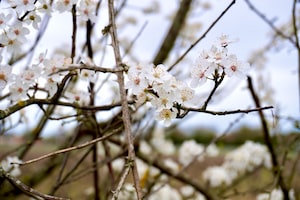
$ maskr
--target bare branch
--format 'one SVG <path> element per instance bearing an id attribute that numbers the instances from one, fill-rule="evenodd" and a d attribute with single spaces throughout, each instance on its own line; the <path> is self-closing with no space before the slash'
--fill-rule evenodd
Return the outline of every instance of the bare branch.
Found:
<path id="1" fill-rule="evenodd" d="M 59 150 L 45 155 L 37 158 L 20 163 L 16 163 L 14 164 L 25 165 L 30 164 L 47 158 L 60 154 L 68 152 L 75 150 L 81 149 L 93 144 L 98 143 L 96 142 L 102 141 L 110 137 L 115 134 L 120 132 L 122 129 L 122 127 L 120 127 L 115 129 L 110 133 L 108 134 L 90 141 L 84 143 L 76 146 L 71 147 L 64 149 Z"/>
<path id="2" fill-rule="evenodd" d="M 249 0 L 245 0 L 246 3 L 250 9 L 251 10 L 258 16 L 266 23 L 271 27 L 274 32 L 275 30 L 275 33 L 283 38 L 288 40 L 289 41 L 294 45 L 296 45 L 294 40 L 290 37 L 286 35 L 280 30 L 275 26 L 271 20 L 267 19 L 267 17 L 256 8 Z"/>
<path id="3" fill-rule="evenodd" d="M 276 153 L 274 147 L 272 143 L 270 134 L 266 119 L 262 110 L 260 110 L 258 111 L 262 127 L 263 131 L 264 139 L 270 153 L 273 167 L 273 172 L 275 177 L 278 177 L 279 185 L 283 191 L 284 197 L 285 200 L 289 200 L 289 191 L 284 181 L 282 174 L 282 170 Z M 252 96 L 254 102 L 257 107 L 261 107 L 259 98 L 256 93 L 253 86 L 251 77 L 248 77 L 248 87 Z"/>
<path id="4" fill-rule="evenodd" d="M 122 174 L 119 182 L 115 191 L 112 191 L 113 195 L 111 199 L 113 200 L 117 200 L 118 198 L 118 196 L 125 181 L 130 171 L 130 165 L 125 165 L 125 167 Z"/>
<path id="5" fill-rule="evenodd" d="M 206 37 L 206 36 L 209 32 L 216 24 L 224 15 L 233 5 L 234 3 L 235 5 L 235 0 L 233 0 L 229 5 L 220 15 L 209 27 L 193 44 L 176 60 L 174 64 L 170 66 L 168 70 L 170 70 L 176 66 L 192 49 L 204 38 Z"/>
<path id="6" fill-rule="evenodd" d="M 133 163 L 131 168 L 132 168 L 133 175 L 135 187 L 136 188 L 137 198 L 140 200 L 143 198 L 142 192 L 139 180 L 139 177 L 135 160 L 135 154 L 133 138 L 131 130 L 131 123 L 130 118 L 131 120 L 128 104 L 126 91 L 124 83 L 124 76 L 122 72 L 118 72 L 117 74 L 117 78 L 119 86 L 120 93 L 122 105 L 122 117 L 124 125 L 125 133 L 128 144 L 128 161 Z M 112 42 L 112 46 L 114 51 L 116 66 L 118 67 L 122 67 L 122 58 L 120 54 L 119 44 L 118 41 L 116 24 L 115 19 L 114 1 L 112 0 L 108 0 L 109 20 L 110 27 L 109 30 L 111 37 Z"/>
<path id="7" fill-rule="evenodd" d="M 294 33 L 295 40 L 295 44 L 297 51 L 298 56 L 297 60 L 298 64 L 298 91 L 299 95 L 298 93 L 299 101 L 299 111 L 300 109 L 300 48 L 298 32 L 297 21 L 296 10 L 296 6 L 297 0 L 294 0 L 293 4 L 292 13 L 292 21 Z"/>
<path id="8" fill-rule="evenodd" d="M 15 177 L 6 172 L 5 171 L 0 165 L 0 177 L 4 177 L 6 179 L 14 186 L 21 190 L 21 191 L 27 195 L 37 199 L 52 200 L 67 200 L 70 198 L 66 198 L 58 197 L 41 193 L 25 184 L 19 180 Z"/>
<path id="9" fill-rule="evenodd" d="M 180 108 L 186 111 L 190 111 L 197 112 L 205 113 L 213 115 L 228 115 L 232 114 L 243 113 L 247 114 L 251 112 L 255 112 L 269 109 L 273 109 L 275 107 L 271 106 L 267 106 L 265 107 L 261 107 L 250 109 L 249 109 L 244 110 L 240 109 L 228 111 L 215 111 L 207 110 L 200 108 L 196 108 L 182 107 Z"/>

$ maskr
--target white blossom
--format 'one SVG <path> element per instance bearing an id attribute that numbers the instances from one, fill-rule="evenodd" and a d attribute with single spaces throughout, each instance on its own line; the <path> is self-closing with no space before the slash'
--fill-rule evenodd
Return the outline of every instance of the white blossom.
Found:
<path id="1" fill-rule="evenodd" d="M 35 12 L 33 11 L 29 13 L 26 17 L 24 21 L 24 22 L 28 24 L 32 24 L 33 28 L 38 29 L 38 25 L 41 21 L 41 17 Z"/>
<path id="2" fill-rule="evenodd" d="M 174 173 L 178 173 L 179 171 L 179 166 L 175 161 L 170 158 L 168 158 L 164 160 L 164 164 L 168 169 Z"/>
<path id="3" fill-rule="evenodd" d="M 52 7 L 50 3 L 50 0 L 38 0 L 39 6 L 38 4 L 37 10 L 42 13 L 45 13 L 49 16 L 51 16 L 52 11 L 53 13 Z"/>
<path id="4" fill-rule="evenodd" d="M 284 200 L 284 196 L 282 190 L 279 188 L 275 188 L 269 193 L 264 193 L 257 195 L 256 200 Z M 291 200 L 295 200 L 295 196 L 294 191 L 292 188 L 289 192 L 289 197 Z"/>
<path id="5" fill-rule="evenodd" d="M 180 194 L 177 190 L 173 188 L 169 185 L 168 184 L 164 185 L 162 185 L 158 184 L 154 186 L 153 190 L 157 192 L 152 193 L 152 195 L 150 195 L 148 199 L 151 200 L 162 200 L 160 199 L 167 200 L 181 200 L 181 198 Z"/>
<path id="6" fill-rule="evenodd" d="M 226 48 L 228 45 L 234 42 L 236 42 L 239 40 L 237 39 L 231 39 L 230 40 L 229 35 L 222 34 L 221 36 L 217 38 L 217 40 L 216 45 L 222 47 Z"/>
<path id="7" fill-rule="evenodd" d="M 14 8 L 18 14 L 22 14 L 24 12 L 31 11 L 35 9 L 35 5 L 34 4 L 35 0 L 9 0 L 9 5 L 10 3 L 11 7 L 15 7 Z"/>
<path id="8" fill-rule="evenodd" d="M 73 90 L 75 91 L 67 91 L 65 94 L 66 98 L 71 102 L 73 103 L 77 103 L 79 105 L 87 105 L 89 101 L 89 93 L 84 91 L 79 90 L 81 91 Z"/>
<path id="9" fill-rule="evenodd" d="M 227 57 L 225 58 L 227 59 L 223 59 L 222 64 L 224 68 L 224 70 L 227 76 L 230 77 L 235 76 L 242 79 L 245 78 L 246 78 L 246 73 L 250 68 L 249 63 L 245 63 L 238 60 L 237 59 L 236 55 L 231 55 Z"/>
<path id="10" fill-rule="evenodd" d="M 212 74 L 217 67 L 218 66 L 214 63 L 208 61 L 208 60 L 201 57 L 200 57 L 196 60 L 196 64 L 192 67 L 191 72 L 191 76 L 192 80 L 190 85 L 194 88 L 202 85 L 206 82 L 208 77 Z"/>
<path id="11" fill-rule="evenodd" d="M 29 89 L 29 84 L 24 82 L 18 81 L 16 82 L 15 82 L 9 86 L 10 95 L 9 98 L 14 102 L 20 101 L 21 100 L 26 99 L 28 98 L 27 93 Z"/>
<path id="12" fill-rule="evenodd" d="M 71 11 L 72 6 L 77 3 L 78 0 L 56 0 L 54 5 L 55 9 L 59 11 L 60 12 Z"/>
<path id="13" fill-rule="evenodd" d="M 225 168 L 221 166 L 214 166 L 206 169 L 203 174 L 203 179 L 212 187 L 217 187 L 223 185 L 221 184 L 229 185 L 231 184 L 233 179 Z"/>
<path id="14" fill-rule="evenodd" d="M 26 42 L 27 40 L 25 36 L 29 34 L 30 32 L 28 28 L 24 27 L 23 23 L 19 22 L 15 23 L 14 25 L 10 26 L 10 27 L 7 32 L 7 37 L 8 35 L 9 40 L 16 40 L 22 43 Z"/>
<path id="15" fill-rule="evenodd" d="M 81 0 L 77 9 L 78 12 L 80 16 L 80 19 L 84 21 L 91 20 L 91 22 L 95 22 L 96 20 L 95 9 L 97 5 L 97 1 L 93 0 Z"/>
<path id="16" fill-rule="evenodd" d="M 6 86 L 12 79 L 13 78 L 12 71 L 12 67 L 8 65 L 0 65 L 0 90 L 2 91 Z"/>
<path id="17" fill-rule="evenodd" d="M 8 25 L 8 23 L 12 17 L 12 14 L 7 14 L 7 15 L 3 13 L 0 13 L 0 29 L 5 29 Z"/>
<path id="18" fill-rule="evenodd" d="M 202 159 L 204 155 L 204 147 L 200 144 L 197 143 L 193 140 L 189 140 L 184 142 L 180 146 L 178 154 L 179 160 L 180 163 L 185 166 L 191 163 L 194 159 L 201 160 L 203 160 Z"/>
<path id="19" fill-rule="evenodd" d="M 14 156 L 10 156 L 6 157 L 6 159 L 2 160 L 1 163 L 0 163 L 3 169 L 8 172 L 13 176 L 17 176 L 21 175 L 21 171 L 19 167 L 19 164 L 17 163 L 22 163 L 22 159 L 21 161 L 18 157 Z"/>

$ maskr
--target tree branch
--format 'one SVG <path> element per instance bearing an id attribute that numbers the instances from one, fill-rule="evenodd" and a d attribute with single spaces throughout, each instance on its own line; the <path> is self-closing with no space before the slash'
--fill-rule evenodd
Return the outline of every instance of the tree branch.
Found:
<path id="1" fill-rule="evenodd" d="M 132 164 L 131 168 L 132 168 L 134 182 L 138 199 L 141 200 L 143 197 L 141 188 L 139 180 L 139 177 L 135 160 L 135 154 L 133 138 L 131 131 L 131 123 L 130 118 L 131 120 L 128 104 L 126 91 L 124 83 L 124 77 L 123 72 L 118 72 L 117 74 L 117 78 L 119 86 L 120 93 L 122 105 L 122 117 L 124 125 L 125 133 L 126 138 L 128 143 L 128 161 Z M 114 1 L 112 0 L 108 0 L 109 20 L 110 27 L 109 30 L 111 37 L 112 42 L 112 46 L 114 51 L 116 66 L 118 67 L 122 67 L 122 58 L 120 54 L 119 44 L 118 41 L 116 24 L 115 20 Z"/>
<path id="2" fill-rule="evenodd" d="M 202 39 L 206 37 L 206 36 L 210 31 L 224 15 L 233 5 L 234 3 L 235 5 L 235 0 L 233 0 L 228 6 L 218 17 L 209 27 L 196 41 L 192 44 L 191 45 L 175 62 L 175 63 L 170 66 L 168 70 L 170 71 L 173 68 L 190 52 Z"/>
<path id="3" fill-rule="evenodd" d="M 103 136 L 92 140 L 79 145 L 63 149 L 56 151 L 50 153 L 37 158 L 32 159 L 21 163 L 16 163 L 14 164 L 25 165 L 30 164 L 47 158 L 60 154 L 84 148 L 90 145 L 92 145 L 98 142 L 105 140 L 113 135 L 120 132 L 122 130 L 122 126 L 111 131 L 112 132 Z"/>
<path id="4" fill-rule="evenodd" d="M 5 172 L 5 171 L 0 165 L 0 177 L 4 177 L 6 179 L 14 186 L 20 190 L 27 195 L 37 199 L 42 199 L 40 198 L 47 200 L 68 200 L 68 198 L 65 198 L 53 196 L 41 193 L 25 184 L 19 180 L 15 177 L 10 175 L 9 173 Z"/>
<path id="5" fill-rule="evenodd" d="M 284 181 L 282 174 L 282 170 L 275 151 L 274 147 L 272 143 L 270 134 L 269 130 L 264 114 L 262 110 L 260 110 L 258 111 L 262 127 L 263 131 L 264 139 L 267 147 L 271 155 L 271 157 L 273 168 L 273 172 L 275 177 L 278 177 L 278 183 L 282 190 L 284 195 L 284 199 L 287 200 L 289 200 L 289 191 Z M 248 76 L 248 87 L 252 96 L 254 102 L 256 106 L 257 107 L 261 107 L 259 98 L 256 93 L 253 86 L 251 77 Z"/>

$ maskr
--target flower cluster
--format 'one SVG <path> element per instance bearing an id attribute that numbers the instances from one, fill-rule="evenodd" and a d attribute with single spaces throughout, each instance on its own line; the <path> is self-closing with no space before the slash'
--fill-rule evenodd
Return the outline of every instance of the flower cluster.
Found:
<path id="1" fill-rule="evenodd" d="M 188 140 L 184 142 L 183 143 L 180 147 L 178 152 L 179 162 L 183 165 L 185 166 L 188 165 L 196 159 L 196 160 L 201 161 L 203 160 L 205 156 L 217 156 L 218 154 L 218 150 L 214 144 L 209 145 L 205 150 L 205 147 L 202 145 L 197 143 L 193 140 Z"/>
<path id="2" fill-rule="evenodd" d="M 156 118 L 160 120 L 164 120 L 166 125 L 170 124 L 171 120 L 177 117 L 178 111 L 175 107 L 176 104 L 183 104 L 193 99 L 194 95 L 194 90 L 189 87 L 186 83 L 178 80 L 168 72 L 166 67 L 162 64 L 155 66 L 151 64 L 145 65 L 137 65 L 129 68 L 128 73 L 127 72 L 129 81 L 126 84 L 126 88 L 130 89 L 132 90 L 132 94 L 136 96 L 138 100 L 137 101 L 141 104 L 148 100 L 151 104 L 156 110 Z"/>
<path id="3" fill-rule="evenodd" d="M 207 168 L 203 173 L 203 178 L 213 187 L 224 185 L 230 185 L 235 179 L 244 174 L 253 170 L 259 166 L 263 166 L 267 168 L 271 168 L 271 160 L 270 155 L 266 147 L 266 146 L 251 141 L 247 141 L 244 145 L 229 153 L 225 157 L 225 162 L 220 166 L 215 166 Z"/>
<path id="4" fill-rule="evenodd" d="M 38 60 L 38 62 L 30 66 L 21 73 L 12 72 L 12 67 L 9 65 L 0 65 L 0 88 L 2 92 L 7 88 L 9 92 L 9 101 L 16 102 L 30 98 L 36 98 L 36 95 L 39 94 L 48 98 L 52 98 L 55 93 L 57 93 L 58 86 L 61 82 L 68 72 L 59 72 L 59 70 L 68 67 L 72 62 L 71 58 L 59 56 L 55 57 L 52 59 L 47 59 L 44 54 L 41 54 Z M 73 103 L 77 103 L 80 105 L 87 103 L 88 97 L 88 93 L 82 90 L 78 91 L 66 91 L 64 98 Z M 78 71 L 76 72 L 80 78 L 80 80 L 85 81 L 85 80 L 92 81 L 94 80 L 94 72 L 90 71 L 86 72 L 85 70 Z M 46 92 L 46 96 L 41 94 L 45 94 Z"/>
<path id="5" fill-rule="evenodd" d="M 222 35 L 216 44 L 212 46 L 210 50 L 202 52 L 191 69 L 191 81 L 190 86 L 185 82 L 177 80 L 174 76 L 170 74 L 165 66 L 161 64 L 156 66 L 152 64 L 141 64 L 130 67 L 127 73 L 129 80 L 126 85 L 126 89 L 131 89 L 133 95 L 135 95 L 139 104 L 149 101 L 156 111 L 156 119 L 164 121 L 166 125 L 169 125 L 172 119 L 176 118 L 180 113 L 179 105 L 183 105 L 187 103 L 192 103 L 195 97 L 195 92 L 194 88 L 205 83 L 208 80 L 216 80 L 222 76 L 226 76 L 230 77 L 235 76 L 242 78 L 246 77 L 246 73 L 249 69 L 249 64 L 239 61 L 236 55 L 228 53 L 227 46 L 234 41 L 229 39 L 227 35 Z"/>
<path id="6" fill-rule="evenodd" d="M 238 60 L 236 55 L 228 53 L 228 49 L 227 48 L 229 44 L 233 42 L 233 40 L 230 40 L 227 35 L 222 35 L 218 40 L 216 44 L 212 45 L 209 50 L 203 50 L 197 59 L 194 66 L 191 70 L 191 75 L 192 79 L 191 83 L 191 87 L 196 87 L 202 85 L 209 79 L 213 80 L 219 77 L 223 74 L 229 77 L 235 76 L 239 78 L 243 78 L 246 77 L 245 74 L 249 69 L 249 63 L 245 63 Z"/>
<path id="7" fill-rule="evenodd" d="M 9 3 L 10 8 L 6 8 L 4 13 L 0 13 L 0 47 L 6 47 L 7 51 L 14 54 L 20 51 L 21 45 L 25 44 L 26 40 L 26 36 L 29 35 L 31 28 L 38 29 L 41 22 L 41 17 L 45 14 L 50 15 L 55 11 L 62 12 L 71 11 L 73 5 L 77 5 L 77 14 L 81 20 L 85 21 L 90 20 L 93 22 L 96 20 L 95 10 L 97 2 L 93 0 L 80 0 L 82 1 L 74 0 L 58 0 L 54 1 L 46 0 L 10 0 Z"/>
<path id="8" fill-rule="evenodd" d="M 15 163 L 22 163 L 22 162 L 18 157 L 14 156 L 13 157 L 9 156 L 7 157 L 5 158 L 7 159 L 2 160 L 0 164 L 3 169 L 8 172 L 13 176 L 19 176 L 21 175 L 21 171 L 18 164 Z"/>

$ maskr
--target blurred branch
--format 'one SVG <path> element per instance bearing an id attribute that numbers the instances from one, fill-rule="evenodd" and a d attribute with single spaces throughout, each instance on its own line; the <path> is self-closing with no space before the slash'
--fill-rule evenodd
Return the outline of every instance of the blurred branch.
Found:
<path id="1" fill-rule="evenodd" d="M 286 35 L 274 25 L 274 24 L 271 20 L 267 19 L 267 17 L 254 6 L 249 0 L 245 0 L 246 3 L 250 9 L 251 10 L 267 24 L 270 26 L 273 31 L 275 31 L 275 33 L 283 38 L 288 40 L 289 41 L 294 45 L 296 45 L 295 41 L 290 37 Z"/>
<path id="2" fill-rule="evenodd" d="M 125 181 L 130 171 L 130 165 L 125 165 L 121 177 L 117 186 L 115 190 L 111 192 L 113 193 L 113 195 L 111 199 L 112 200 L 117 200 L 118 198 L 118 196 Z"/>
<path id="3" fill-rule="evenodd" d="M 206 110 L 202 108 L 196 108 L 182 107 L 180 108 L 186 111 L 190 111 L 197 112 L 205 113 L 213 115 L 227 115 L 232 114 L 243 113 L 247 114 L 251 112 L 255 112 L 264 110 L 269 109 L 273 109 L 273 106 L 264 106 L 266 107 L 261 107 L 250 109 L 249 109 L 244 110 L 240 109 L 228 111 L 216 111 Z"/>
<path id="4" fill-rule="evenodd" d="M 196 41 L 192 44 L 191 45 L 175 62 L 175 63 L 170 66 L 168 70 L 170 71 L 173 68 L 190 52 L 202 39 L 206 37 L 206 36 L 210 31 L 216 24 L 224 15 L 233 5 L 234 3 L 235 5 L 235 0 L 233 0 L 228 6 L 219 16 L 208 28 Z"/>
<path id="5" fill-rule="evenodd" d="M 92 145 L 100 141 L 102 141 L 121 131 L 123 127 L 119 127 L 111 131 L 112 132 L 108 134 L 98 138 L 92 140 L 79 145 L 67 148 L 52 152 L 43 156 L 33 159 L 20 163 L 16 163 L 14 164 L 25 165 L 30 164 L 47 158 L 60 154 L 84 148 L 90 145 Z"/>
<path id="6" fill-rule="evenodd" d="M 296 10 L 296 6 L 297 0 L 294 0 L 293 4 L 292 13 L 292 21 L 294 33 L 295 39 L 295 44 L 297 51 L 298 57 L 298 61 L 297 59 L 298 63 L 298 89 L 299 97 L 298 95 L 299 101 L 299 111 L 300 109 L 300 48 L 298 32 L 297 21 Z"/>
<path id="7" fill-rule="evenodd" d="M 72 7 L 72 13 L 71 11 L 72 15 L 72 41 L 71 54 L 72 64 L 74 61 L 74 59 L 76 55 L 76 43 L 77 27 L 76 5 L 75 3 Z"/>
<path id="8" fill-rule="evenodd" d="M 54 194 L 61 186 L 65 184 L 69 177 L 71 177 L 75 171 L 82 163 L 89 154 L 91 152 L 92 148 L 91 148 L 87 150 L 81 158 L 77 160 L 77 162 L 68 172 L 63 178 L 62 174 L 64 167 L 65 169 L 66 164 L 62 165 L 61 169 L 59 173 L 58 178 L 55 185 L 54 185 L 50 194 Z M 66 160 L 69 156 L 69 154 L 66 155 L 68 156 L 63 159 Z M 63 163 L 67 163 L 65 162 L 63 161 Z"/>
<path id="9" fill-rule="evenodd" d="M 137 34 L 133 39 L 126 49 L 125 49 L 124 53 L 123 58 L 130 52 L 134 44 L 141 35 L 144 30 L 146 27 L 148 23 L 147 20 L 142 26 L 138 33 Z"/>
<path id="10" fill-rule="evenodd" d="M 287 40 L 297 49 L 298 59 L 298 93 L 299 101 L 299 110 L 300 108 L 300 47 L 299 40 L 297 23 L 296 8 L 297 0 L 295 0 L 293 1 L 292 12 L 292 21 L 293 35 L 295 39 L 294 41 L 292 37 L 286 35 L 274 25 L 274 23 L 270 20 L 252 4 L 249 0 L 245 0 L 246 3 L 250 9 L 266 23 L 267 23 L 276 34 Z"/>
<path id="11" fill-rule="evenodd" d="M 21 150 L 19 154 L 19 158 L 22 159 L 30 149 L 35 142 L 39 137 L 41 132 L 44 128 L 48 120 L 48 116 L 50 116 L 54 111 L 59 98 L 63 92 L 66 84 L 67 84 L 68 80 L 69 80 L 73 77 L 74 73 L 70 72 L 64 77 L 57 89 L 57 91 L 53 96 L 51 99 L 53 105 L 48 106 L 46 112 L 45 110 L 45 114 L 40 118 L 39 122 L 33 130 L 28 134 L 30 138 L 29 140 L 24 146 Z M 4 111 L 0 112 L 0 119 L 1 119 L 3 112 Z M 6 115 L 6 110 L 4 112 Z"/>
<path id="12" fill-rule="evenodd" d="M 263 130 L 264 140 L 269 151 L 271 155 L 271 159 L 273 167 L 273 172 L 275 177 L 278 177 L 278 183 L 281 188 L 283 192 L 284 198 L 285 200 L 289 200 L 289 191 L 284 181 L 282 174 L 282 167 L 281 167 L 276 154 L 274 147 L 272 143 L 270 134 L 266 119 L 262 110 L 260 110 L 258 111 L 262 127 Z M 248 77 L 248 87 L 252 96 L 254 102 L 256 106 L 257 107 L 261 107 L 259 98 L 256 93 L 253 86 L 251 77 L 249 75 Z"/>
<path id="13" fill-rule="evenodd" d="M 41 193 L 30 187 L 25 184 L 16 178 L 12 176 L 8 173 L 0 166 L 0 177 L 4 177 L 7 180 L 14 186 L 20 190 L 27 195 L 32 197 L 36 199 L 40 199 L 41 198 L 47 200 L 66 200 L 69 198 L 65 198 L 53 196 Z"/>
<path id="14" fill-rule="evenodd" d="M 173 47 L 178 36 L 182 28 L 191 5 L 192 1 L 193 0 L 182 0 L 181 2 L 178 10 L 171 26 L 160 48 L 153 61 L 154 65 L 157 65 L 162 63 L 165 61 Z"/>

